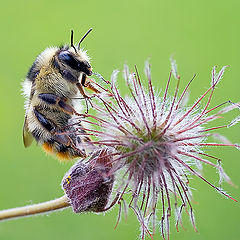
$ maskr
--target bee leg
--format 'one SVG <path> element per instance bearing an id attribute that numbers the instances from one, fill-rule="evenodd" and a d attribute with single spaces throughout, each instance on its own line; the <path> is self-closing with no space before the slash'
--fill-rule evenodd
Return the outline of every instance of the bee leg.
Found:
<path id="1" fill-rule="evenodd" d="M 61 144 L 67 149 L 70 147 L 75 153 L 76 154 L 77 152 L 77 156 L 86 157 L 86 154 L 84 149 L 82 149 L 78 148 L 76 144 L 81 142 L 82 140 L 75 139 L 76 137 L 75 133 L 71 132 L 71 130 L 67 128 L 65 132 L 63 129 L 59 129 L 55 131 L 54 130 L 52 137 L 55 140 L 60 144 Z M 86 140 L 90 141 L 91 140 L 86 138 Z M 74 137 L 73 135 L 74 133 Z"/>
<path id="2" fill-rule="evenodd" d="M 35 108 L 34 111 L 36 117 L 42 126 L 51 133 L 54 139 L 60 143 L 64 144 L 65 146 L 69 146 L 74 147 L 74 144 L 72 140 L 68 135 L 68 132 L 65 132 L 59 129 L 54 123 L 49 121 L 46 117 Z"/>
<path id="3" fill-rule="evenodd" d="M 82 81 L 81 80 L 81 85 L 91 90 L 96 93 L 102 93 L 92 85 L 89 80 L 87 82 L 87 78 L 86 74 L 83 74 Z"/>
<path id="4" fill-rule="evenodd" d="M 66 100 L 59 97 L 53 94 L 49 93 L 42 93 L 37 96 L 46 103 L 52 105 L 57 105 L 62 108 L 63 111 L 71 115 L 81 115 L 75 111 L 70 105 L 66 103 Z"/>
<path id="5" fill-rule="evenodd" d="M 86 88 L 91 90 L 94 91 L 94 92 L 100 94 L 98 93 L 102 93 L 92 85 L 91 82 L 90 83 L 89 81 L 85 83 L 84 87 L 86 87 Z"/>
<path id="6" fill-rule="evenodd" d="M 68 154 L 72 155 L 75 154 L 77 156 L 86 157 L 86 155 L 85 151 L 77 148 L 76 145 L 73 140 L 69 135 L 71 132 L 67 129 L 65 132 L 64 129 L 60 129 L 51 121 L 46 118 L 44 114 L 41 113 L 38 109 L 34 108 L 34 113 L 37 119 L 42 126 L 43 127 L 50 133 L 51 133 L 51 139 L 49 139 L 55 143 L 53 144 L 49 144 L 52 145 L 56 146 L 56 141 L 59 147 L 60 146 L 66 150 L 67 150 Z M 66 151 L 57 151 L 59 156 L 58 157 L 62 159 L 64 158 L 63 156 L 67 157 L 66 156 L 66 154 L 62 154 L 62 158 L 60 153 L 64 153 Z M 34 136 L 37 138 L 41 133 L 37 129 Z M 45 144 L 49 145 L 47 141 Z"/>
<path id="7" fill-rule="evenodd" d="M 40 124 L 49 132 L 54 135 L 55 140 L 57 140 L 62 143 L 68 146 L 71 144 L 71 139 L 63 132 L 59 132 L 61 131 L 57 130 L 57 126 L 52 122 L 47 119 L 42 113 L 35 108 L 34 109 L 34 113 Z"/>
<path id="8" fill-rule="evenodd" d="M 76 84 L 80 92 L 84 98 L 86 103 L 86 107 L 87 107 L 86 113 L 88 113 L 88 108 L 89 110 L 88 105 L 88 101 L 90 104 L 92 108 L 93 106 L 91 100 L 92 97 L 90 97 L 87 95 L 86 94 L 83 88 L 83 85 L 82 84 L 78 82 L 77 84 Z"/>
<path id="9" fill-rule="evenodd" d="M 66 146 L 72 146 L 74 145 L 71 139 L 67 134 L 67 132 L 63 132 L 57 131 L 53 133 L 53 136 L 54 140 L 55 140 L 60 143 L 65 145 Z"/>
<path id="10" fill-rule="evenodd" d="M 46 117 L 35 108 L 34 109 L 34 113 L 39 122 L 44 128 L 50 132 L 55 131 L 56 128 L 53 123 L 49 121 L 49 120 L 45 118 Z"/>

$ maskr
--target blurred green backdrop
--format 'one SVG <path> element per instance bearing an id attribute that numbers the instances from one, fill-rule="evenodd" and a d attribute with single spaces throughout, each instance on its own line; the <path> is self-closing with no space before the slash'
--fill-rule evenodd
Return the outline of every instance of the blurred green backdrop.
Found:
<path id="1" fill-rule="evenodd" d="M 100 72 L 105 78 L 109 78 L 113 69 L 122 68 L 123 63 L 128 63 L 132 68 L 136 63 L 139 69 L 143 69 L 144 62 L 149 56 L 152 65 L 153 79 L 155 86 L 159 88 L 164 86 L 170 69 L 169 58 L 172 54 L 177 61 L 182 80 L 182 87 L 196 73 L 197 77 L 191 87 L 191 103 L 205 89 L 209 86 L 210 72 L 213 65 L 221 66 L 226 64 L 230 65 L 216 92 L 213 104 L 219 104 L 226 100 L 240 101 L 240 85 L 239 81 L 240 51 L 239 15 L 240 7 L 240 2 L 236 0 L 200 1 L 190 0 L 154 1 L 130 0 L 114 1 L 106 0 L 76 1 L 72 0 L 66 1 L 17 1 L 1 1 L 1 13 L 0 17 L 1 31 L 1 68 L 0 75 L 1 87 L 0 102 L 1 106 L 0 143 L 1 154 L 0 169 L 0 209 L 4 209 L 49 200 L 63 195 L 60 186 L 61 178 L 72 164 L 61 164 L 56 160 L 47 156 L 34 144 L 28 149 L 24 149 L 22 142 L 22 128 L 24 116 L 23 104 L 24 100 L 20 93 L 20 85 L 35 57 L 48 46 L 59 45 L 70 40 L 70 30 L 74 28 L 76 42 L 91 26 L 94 30 L 83 43 L 92 59 L 92 65 L 95 71 Z M 113 229 L 116 220 L 117 208 L 105 215 L 87 214 L 77 215 L 72 213 L 70 209 L 44 216 L 22 219 L 0 223 L 0 239 L 4 240 L 81 239 L 136 239 L 139 233 L 139 226 L 135 217 L 130 213 L 127 222 L 122 221 L 117 229 Z M 226 199 L 201 181 L 193 178 L 192 184 L 195 203 L 194 205 L 196 221 L 199 233 L 195 233 L 185 213 L 184 224 L 186 231 L 182 230 L 177 234 L 173 223 L 171 229 L 171 239 L 197 240 L 201 239 L 234 240 L 240 239 L 239 219 L 240 215 L 240 208 L 239 204 Z M 224 167 L 236 185 L 240 186 L 239 170 L 240 166 L 240 153 L 233 149 L 223 148 L 210 152 L 224 159 Z M 239 125 L 229 129 L 220 131 L 234 142 L 239 142 L 240 132 Z M 218 178 L 213 170 L 205 168 L 204 173 L 213 183 L 217 183 Z M 240 201 L 239 189 L 224 184 L 224 188 Z M 232 112 L 226 116 L 226 121 L 231 120 Z M 162 239 L 159 235 L 154 239 Z"/>

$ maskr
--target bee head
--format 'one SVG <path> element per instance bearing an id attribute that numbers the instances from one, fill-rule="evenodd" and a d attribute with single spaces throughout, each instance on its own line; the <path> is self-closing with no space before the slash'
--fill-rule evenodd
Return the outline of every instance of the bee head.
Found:
<path id="1" fill-rule="evenodd" d="M 65 69 L 63 71 L 68 73 L 68 76 L 70 73 L 74 73 L 74 76 L 77 72 L 80 76 L 81 73 L 85 74 L 89 76 L 92 75 L 92 68 L 90 64 L 89 59 L 85 51 L 80 50 L 80 44 L 91 31 L 93 29 L 89 29 L 87 33 L 82 37 L 77 46 L 76 47 L 73 43 L 73 31 L 71 31 L 71 43 L 70 47 L 64 47 L 59 50 L 56 56 L 58 64 L 61 69 Z"/>

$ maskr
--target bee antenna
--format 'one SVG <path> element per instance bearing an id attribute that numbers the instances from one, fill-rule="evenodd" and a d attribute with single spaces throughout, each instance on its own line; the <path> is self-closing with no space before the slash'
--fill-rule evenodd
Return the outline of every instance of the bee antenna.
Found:
<path id="1" fill-rule="evenodd" d="M 77 51 L 73 43 L 73 30 L 71 30 L 71 48 L 72 46 L 75 51 L 77 54 Z"/>
<path id="2" fill-rule="evenodd" d="M 91 27 L 81 39 L 78 44 L 78 49 L 80 49 L 80 45 L 81 43 L 92 30 L 92 29 Z"/>

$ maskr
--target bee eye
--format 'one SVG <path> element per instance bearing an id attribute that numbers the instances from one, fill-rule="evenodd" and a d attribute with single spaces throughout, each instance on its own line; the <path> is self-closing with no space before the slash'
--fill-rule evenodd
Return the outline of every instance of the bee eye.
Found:
<path id="1" fill-rule="evenodd" d="M 63 51 L 59 53 L 58 57 L 59 61 L 70 67 L 75 70 L 86 73 L 87 75 L 91 75 L 91 68 L 90 64 L 86 61 L 80 61 L 75 58 L 70 52 L 67 51 Z"/>
<path id="2" fill-rule="evenodd" d="M 80 65 L 79 66 L 80 62 L 75 59 L 68 51 L 62 51 L 64 52 L 60 52 L 58 56 L 59 60 L 63 62 L 73 69 L 76 70 L 81 70 L 79 69 Z"/>

